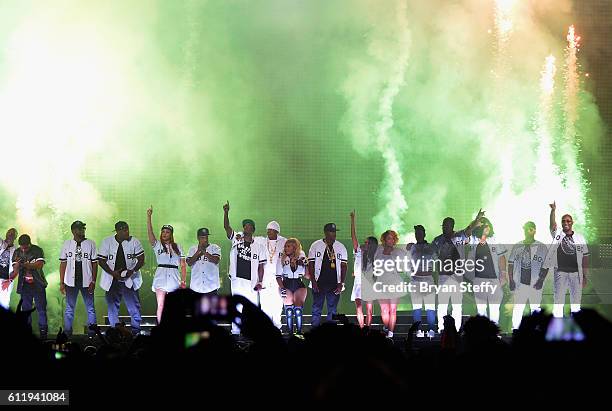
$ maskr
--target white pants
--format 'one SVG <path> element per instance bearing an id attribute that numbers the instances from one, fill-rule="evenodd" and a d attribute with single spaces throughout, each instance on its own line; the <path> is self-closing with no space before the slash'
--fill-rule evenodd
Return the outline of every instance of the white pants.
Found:
<path id="1" fill-rule="evenodd" d="M 570 309 L 572 313 L 579 311 L 581 307 L 582 287 L 582 282 L 578 272 L 569 273 L 555 270 L 553 288 L 553 298 L 554 302 L 553 307 L 553 317 L 563 317 L 564 311 L 565 296 L 569 287 L 570 297 Z"/>
<path id="2" fill-rule="evenodd" d="M 0 306 L 8 310 L 10 305 L 10 300 L 11 294 L 13 287 L 14 282 L 11 282 L 6 290 L 2 290 L 1 286 L 0 289 Z M 0 284 L 5 281 L 4 280 L 0 280 Z"/>
<path id="3" fill-rule="evenodd" d="M 282 325 L 281 318 L 283 307 L 283 301 L 280 295 L 278 285 L 275 281 L 274 284 L 269 283 L 264 285 L 264 288 L 260 292 L 260 302 L 262 311 L 271 319 L 276 327 L 280 329 Z"/>
<path id="4" fill-rule="evenodd" d="M 413 309 L 435 310 L 435 292 L 421 292 L 420 289 L 422 283 L 428 286 L 433 285 L 434 281 L 432 276 L 413 276 L 411 282 L 416 290 L 410 294 Z"/>
<path id="5" fill-rule="evenodd" d="M 518 329 L 522 320 L 524 310 L 528 302 L 530 305 L 530 311 L 532 312 L 539 311 L 542 297 L 542 289 L 538 290 L 532 286 L 518 283 L 516 283 L 516 287 L 514 291 L 513 300 L 514 307 L 513 305 L 512 325 L 513 329 Z"/>
<path id="6" fill-rule="evenodd" d="M 474 286 L 478 286 L 482 289 L 487 283 L 493 286 L 497 286 L 494 292 L 489 289 L 485 289 L 485 291 L 474 292 L 474 295 L 476 303 L 477 311 L 479 315 L 487 317 L 487 304 L 489 309 L 489 313 L 488 318 L 497 324 L 499 323 L 501 302 L 503 298 L 503 291 L 498 279 L 479 278 L 475 278 L 473 282 Z"/>
<path id="7" fill-rule="evenodd" d="M 231 278 L 231 289 L 232 295 L 239 295 L 243 296 L 253 303 L 253 304 L 258 305 L 258 294 L 253 288 L 251 280 L 248 280 L 240 278 Z M 232 322 L 232 328 L 231 333 L 235 335 L 240 334 L 240 329 L 237 325 Z"/>
<path id="8" fill-rule="evenodd" d="M 459 285 L 459 281 L 454 276 L 444 275 L 439 275 L 439 285 L 455 286 L 457 291 L 448 292 L 441 290 L 438 295 L 438 329 L 441 333 L 444 327 L 444 316 L 446 316 L 449 302 L 451 303 L 452 309 L 452 316 L 454 319 L 457 330 L 461 329 L 462 321 L 462 294 Z"/>

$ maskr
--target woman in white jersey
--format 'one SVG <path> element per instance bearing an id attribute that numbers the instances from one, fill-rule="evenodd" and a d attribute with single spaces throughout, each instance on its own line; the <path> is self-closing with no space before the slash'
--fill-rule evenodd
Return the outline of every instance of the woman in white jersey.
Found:
<path id="1" fill-rule="evenodd" d="M 181 247 L 174 241 L 172 225 L 165 225 L 162 227 L 159 240 L 155 236 L 153 232 L 152 222 L 153 206 L 147 210 L 147 219 L 148 237 L 156 257 L 157 263 L 157 268 L 153 282 L 152 289 L 156 294 L 157 304 L 157 321 L 160 323 L 166 294 L 180 288 L 186 288 L 186 261 Z M 179 265 L 180 267 L 180 277 L 179 274 Z"/>
<path id="2" fill-rule="evenodd" d="M 296 334 L 301 336 L 302 328 L 302 318 L 304 302 L 307 295 L 307 289 L 302 280 L 302 279 L 308 271 L 308 261 L 299 240 L 295 238 L 286 239 L 283 252 L 278 260 L 276 276 L 280 294 L 283 299 L 289 333 L 293 334 L 294 315 L 295 316 Z"/>
<path id="3" fill-rule="evenodd" d="M 367 238 L 361 246 L 359 244 L 356 232 L 355 215 L 354 209 L 350 214 L 351 220 L 351 233 L 354 255 L 354 267 L 353 271 L 354 281 L 351 297 L 351 301 L 355 301 L 357 318 L 360 328 L 366 327 L 370 327 L 372 322 L 373 306 L 372 291 L 367 288 L 366 293 L 362 293 L 362 275 L 369 273 L 371 276 L 373 260 L 378 246 L 378 238 L 371 236 Z M 364 320 L 363 304 L 364 300 L 366 304 L 366 315 Z"/>

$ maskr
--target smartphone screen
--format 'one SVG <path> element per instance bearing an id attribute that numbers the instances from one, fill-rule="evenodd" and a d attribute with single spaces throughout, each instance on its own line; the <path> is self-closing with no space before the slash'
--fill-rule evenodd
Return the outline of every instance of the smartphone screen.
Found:
<path id="1" fill-rule="evenodd" d="M 546 335 L 545 337 L 546 341 L 583 341 L 585 338 L 581 328 L 575 321 L 573 318 L 552 318 L 547 329 Z"/>

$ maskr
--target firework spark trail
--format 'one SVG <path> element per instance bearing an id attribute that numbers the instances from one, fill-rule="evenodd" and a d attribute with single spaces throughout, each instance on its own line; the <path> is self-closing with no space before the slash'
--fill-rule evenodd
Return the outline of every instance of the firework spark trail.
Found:
<path id="1" fill-rule="evenodd" d="M 499 144 L 505 154 L 500 158 L 502 181 L 502 193 L 509 193 L 511 190 L 511 184 L 513 176 L 513 171 L 511 153 L 508 146 L 510 132 L 508 121 L 506 114 L 507 110 L 507 90 L 508 78 L 511 72 L 510 65 L 510 58 L 508 50 L 508 46 L 512 36 L 514 24 L 513 20 L 513 16 L 516 0 L 495 0 L 495 7 L 494 11 L 495 21 L 495 46 L 493 78 L 496 98 L 493 102 L 493 113 L 497 130 L 494 137 L 495 144 Z"/>
<path id="2" fill-rule="evenodd" d="M 566 39 L 568 43 L 565 52 L 566 57 L 565 64 L 564 113 L 563 135 L 561 143 L 562 151 L 562 168 L 564 172 L 563 180 L 565 189 L 573 194 L 571 205 L 572 211 L 585 219 L 587 210 L 585 189 L 586 184 L 582 175 L 582 164 L 579 163 L 578 154 L 578 146 L 576 124 L 578 117 L 578 112 L 580 84 L 578 57 L 578 52 L 580 48 L 580 36 L 576 35 L 575 26 L 570 25 Z M 587 221 L 582 221 L 584 225 Z"/>
<path id="3" fill-rule="evenodd" d="M 401 236 L 404 232 L 404 225 L 402 221 L 402 215 L 406 210 L 408 206 L 402 191 L 404 181 L 397 155 L 389 135 L 394 123 L 392 111 L 393 102 L 405 80 L 405 74 L 408 63 L 410 35 L 406 15 L 407 7 L 404 1 L 398 3 L 397 15 L 400 31 L 399 40 L 399 53 L 392 67 L 392 74 L 379 100 L 379 108 L 378 113 L 381 119 L 375 124 L 376 147 L 384 159 L 385 167 L 385 175 L 383 185 L 383 194 L 382 199 L 384 208 L 373 218 L 376 231 L 382 231 L 389 228 L 397 230 Z"/>

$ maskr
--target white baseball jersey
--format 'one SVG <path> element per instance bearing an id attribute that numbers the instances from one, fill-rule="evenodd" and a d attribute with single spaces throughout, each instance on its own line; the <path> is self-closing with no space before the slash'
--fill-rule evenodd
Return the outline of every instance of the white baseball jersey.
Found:
<path id="1" fill-rule="evenodd" d="M 258 280 L 258 271 L 259 265 L 262 265 L 266 263 L 263 247 L 264 237 L 253 237 L 253 243 L 251 243 L 251 283 L 254 288 L 257 284 Z M 236 277 L 238 252 L 238 245 L 244 243 L 244 237 L 242 232 L 233 232 L 228 239 L 232 242 L 230 253 L 229 266 L 229 275 L 231 279 L 235 279 Z M 239 235 L 240 239 L 237 238 Z"/>
<path id="2" fill-rule="evenodd" d="M 8 273 L 9 278 L 13 271 L 12 260 L 13 255 L 15 251 L 15 246 L 8 246 L 8 243 L 0 238 L 0 268 Z"/>
<path id="3" fill-rule="evenodd" d="M 553 237 L 553 242 L 550 246 L 544 264 L 544 268 L 552 268 L 556 269 L 558 267 L 557 254 L 557 250 L 560 245 L 562 245 L 565 239 L 566 235 L 560 227 L 559 227 L 556 232 L 550 232 Z M 574 252 L 576 253 L 578 272 L 582 278 L 583 271 L 582 258 L 589 255 L 589 250 L 585 238 L 581 235 L 575 232 L 572 234 L 572 241 L 568 242 L 569 246 L 574 248 Z"/>
<path id="4" fill-rule="evenodd" d="M 139 257 L 144 254 L 144 250 L 140 241 L 134 237 L 130 237 L 129 239 L 122 242 L 123 249 L 126 263 L 126 268 L 131 271 L 136 267 Z M 113 235 L 104 239 L 98 251 L 98 259 L 106 261 L 110 269 L 114 270 L 117 252 L 119 247 L 119 244 Z M 125 286 L 137 290 L 142 286 L 142 278 L 140 272 L 138 271 L 125 281 Z M 112 285 L 113 277 L 103 270 L 100 285 L 103 290 L 108 291 Z"/>
<path id="5" fill-rule="evenodd" d="M 277 260 L 277 264 L 276 277 L 279 277 L 291 279 L 297 279 L 302 278 L 305 274 L 306 267 L 302 265 L 297 265 L 295 272 L 291 269 L 290 265 L 290 261 L 289 257 L 282 257 Z M 304 260 L 307 265 L 306 254 L 302 251 L 301 251 L 299 258 Z"/>
<path id="6" fill-rule="evenodd" d="M 207 293 L 220 289 L 219 265 L 211 262 L 205 255 L 201 255 L 195 263 L 191 267 L 191 273 L 190 288 L 195 291 L 201 293 Z M 205 251 L 214 256 L 221 257 L 221 248 L 215 244 L 209 244 Z M 188 254 L 188 258 L 194 257 L 198 249 L 197 245 L 190 247 Z"/>
<path id="7" fill-rule="evenodd" d="M 156 243 L 152 247 L 154 252 L 156 256 L 156 260 L 158 265 L 170 265 L 178 267 L 180 266 L 180 260 L 185 257 L 181 246 L 178 243 L 177 246 L 179 253 L 177 254 L 170 244 L 166 244 L 166 249 L 161 242 L 162 241 L 156 240 Z"/>
<path id="8" fill-rule="evenodd" d="M 513 265 L 513 272 L 509 273 L 512 277 L 516 284 L 521 284 L 521 273 L 523 268 L 530 270 L 531 276 L 531 285 L 533 286 L 537 282 L 542 267 L 548 251 L 548 247 L 539 241 L 535 240 L 532 244 L 528 245 L 522 241 L 513 247 L 508 259 L 508 263 Z"/>
<path id="9" fill-rule="evenodd" d="M 81 261 L 82 271 L 82 287 L 87 288 L 93 279 L 93 264 L 97 262 L 96 244 L 93 240 L 85 239 L 81 242 L 80 251 L 75 240 L 71 239 L 64 242 L 59 259 L 61 263 L 66 263 L 66 269 L 64 279 L 64 284 L 73 288 L 75 285 L 76 264 Z"/>
<path id="10" fill-rule="evenodd" d="M 505 267 L 500 267 L 499 264 L 499 258 L 507 253 L 506 245 L 500 244 L 496 244 L 494 237 L 490 237 L 486 239 L 486 243 L 489 247 L 489 250 L 492 258 L 492 262 L 495 272 L 497 279 L 500 279 L 500 272 L 502 268 L 503 268 L 505 272 Z M 469 260 L 475 261 L 476 254 L 478 245 L 480 241 L 476 236 L 471 236 L 469 240 L 470 241 L 469 250 Z M 476 273 L 475 272 L 471 272 L 468 276 L 471 281 L 474 277 L 475 279 Z"/>
<path id="11" fill-rule="evenodd" d="M 309 261 L 314 261 L 315 271 L 314 275 L 316 280 L 318 280 L 321 272 L 321 268 L 324 256 L 327 246 L 323 239 L 321 239 L 314 242 L 309 249 L 308 257 Z M 336 263 L 337 281 L 339 284 L 341 281 L 341 267 L 342 263 L 347 264 L 347 251 L 344 245 L 338 241 L 335 241 L 333 245 L 334 252 L 338 263 Z"/>

